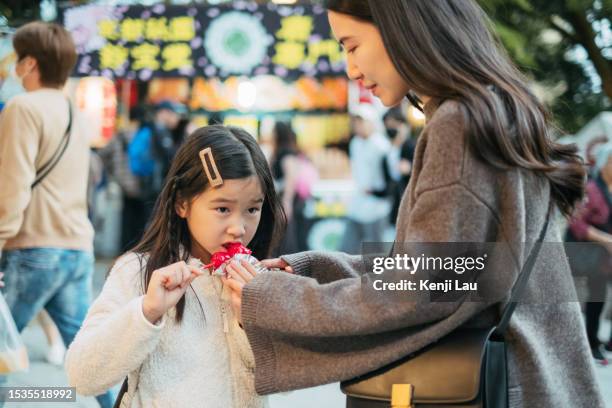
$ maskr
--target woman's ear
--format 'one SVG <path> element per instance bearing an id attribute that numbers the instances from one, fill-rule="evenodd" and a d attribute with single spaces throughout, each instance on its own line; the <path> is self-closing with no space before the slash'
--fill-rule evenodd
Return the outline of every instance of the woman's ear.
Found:
<path id="1" fill-rule="evenodd" d="M 179 199 L 177 199 L 175 205 L 175 210 L 178 216 L 183 219 L 187 217 L 189 212 L 189 204 L 187 200 Z"/>

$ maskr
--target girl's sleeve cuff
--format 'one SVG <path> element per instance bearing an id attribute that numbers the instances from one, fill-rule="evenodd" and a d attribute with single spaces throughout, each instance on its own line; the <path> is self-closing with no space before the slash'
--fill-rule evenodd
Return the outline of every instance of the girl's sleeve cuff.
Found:
<path id="1" fill-rule="evenodd" d="M 154 324 L 149 321 L 144 315 L 143 308 L 144 295 L 140 297 L 133 300 L 134 303 L 137 308 L 137 313 L 139 316 L 139 318 L 135 320 L 142 322 L 144 327 L 153 330 L 157 331 L 161 331 L 165 325 L 166 321 L 166 314 L 163 315 L 161 319 L 160 319 Z"/>

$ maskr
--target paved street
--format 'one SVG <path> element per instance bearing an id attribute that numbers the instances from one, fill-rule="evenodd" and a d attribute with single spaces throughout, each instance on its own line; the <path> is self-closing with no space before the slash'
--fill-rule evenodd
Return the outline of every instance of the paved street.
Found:
<path id="1" fill-rule="evenodd" d="M 30 372 L 11 375 L 7 385 L 32 386 L 65 386 L 67 382 L 63 369 L 46 363 L 44 356 L 46 352 L 46 340 L 42 331 L 37 324 L 32 324 L 24 331 L 23 336 L 29 351 L 31 365 Z M 338 384 L 331 384 L 326 386 L 272 396 L 270 400 L 270 408 L 311 408 L 315 406 L 321 408 L 335 408 L 344 406 L 344 399 L 338 388 Z M 597 374 L 606 398 L 608 408 L 612 408 L 612 365 L 605 367 L 597 367 Z M 67 403 L 6 403 L 7 408 L 17 407 L 22 408 L 65 407 Z M 96 408 L 97 404 L 94 398 L 78 397 L 76 403 L 70 404 L 70 408 Z M 96 290 L 100 290 L 108 264 L 98 263 L 94 283 Z M 609 322 L 605 322 L 601 328 L 602 338 L 604 333 L 610 333 Z M 608 355 L 612 360 L 612 354 Z"/>

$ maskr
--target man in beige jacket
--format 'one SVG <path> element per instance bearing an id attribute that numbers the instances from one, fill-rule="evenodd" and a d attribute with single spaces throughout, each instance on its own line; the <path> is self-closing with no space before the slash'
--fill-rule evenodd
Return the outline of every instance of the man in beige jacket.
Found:
<path id="1" fill-rule="evenodd" d="M 85 129 L 80 125 L 62 89 L 76 61 L 76 50 L 70 34 L 58 24 L 34 22 L 21 27 L 12 38 L 17 58 L 15 72 L 27 92 L 10 99 L 0 117 L 0 248 L 3 252 L 0 262 L 0 269 L 4 274 L 3 292 L 19 331 L 44 307 L 56 324 L 66 345 L 70 344 L 84 319 L 90 304 L 93 263 L 93 228 L 88 219 L 86 195 L 89 164 L 89 141 Z M 113 395 L 107 393 L 98 397 L 101 406 L 110 407 L 113 403 Z"/>

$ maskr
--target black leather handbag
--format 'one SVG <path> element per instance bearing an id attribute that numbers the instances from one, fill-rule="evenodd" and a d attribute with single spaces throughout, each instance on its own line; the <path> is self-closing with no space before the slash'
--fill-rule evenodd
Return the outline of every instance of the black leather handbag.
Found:
<path id="1" fill-rule="evenodd" d="M 474 329 L 460 328 L 450 333 L 438 342 L 427 347 L 415 354 L 376 371 L 341 383 L 341 391 L 347 395 L 347 408 L 389 408 L 392 399 L 403 400 L 396 406 L 422 408 L 508 408 L 507 368 L 505 336 L 509 322 L 531 273 L 548 228 L 552 206 L 550 205 L 545 224 L 520 273 L 511 292 L 510 299 L 497 326 L 486 329 Z"/>

